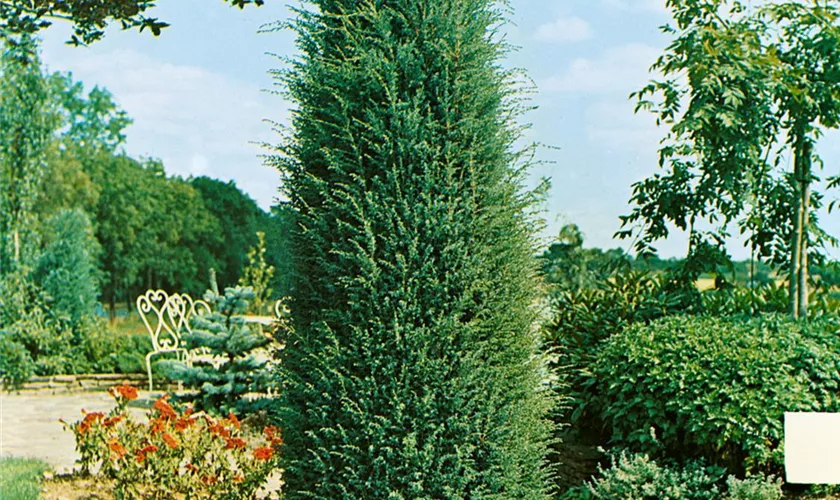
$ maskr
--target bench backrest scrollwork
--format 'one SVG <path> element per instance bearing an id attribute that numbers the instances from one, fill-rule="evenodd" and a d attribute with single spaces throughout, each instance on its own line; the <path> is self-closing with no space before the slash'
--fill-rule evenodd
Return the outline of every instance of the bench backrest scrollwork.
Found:
<path id="1" fill-rule="evenodd" d="M 195 300 L 185 293 L 168 294 L 163 290 L 149 290 L 144 294 L 138 297 L 136 303 L 139 314 L 151 337 L 154 352 L 177 351 L 185 349 L 181 335 L 185 332 L 190 332 L 190 318 L 195 314 L 203 315 L 212 312 L 209 304 L 202 300 Z"/>

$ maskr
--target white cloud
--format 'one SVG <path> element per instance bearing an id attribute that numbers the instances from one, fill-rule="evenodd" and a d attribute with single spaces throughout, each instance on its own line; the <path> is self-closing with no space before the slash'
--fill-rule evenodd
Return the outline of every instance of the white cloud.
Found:
<path id="1" fill-rule="evenodd" d="M 643 44 L 629 44 L 609 49 L 597 58 L 582 58 L 574 59 L 563 73 L 543 80 L 538 80 L 539 89 L 544 92 L 565 92 L 598 93 L 620 92 L 626 95 L 640 88 L 650 79 L 648 70 L 662 51 L 652 46 Z"/>
<path id="2" fill-rule="evenodd" d="M 559 43 L 570 43 L 582 41 L 591 38 L 592 34 L 590 26 L 585 20 L 578 17 L 562 17 L 553 22 L 539 26 L 535 35 L 535 39 L 546 42 Z"/>
<path id="3" fill-rule="evenodd" d="M 586 131 L 587 136 L 590 141 L 609 152 L 623 151 L 632 153 L 631 161 L 636 161 L 643 157 L 645 161 L 655 161 L 655 153 L 658 149 L 660 140 L 667 130 L 656 126 L 654 117 L 649 113 L 643 111 L 637 114 L 634 113 L 634 102 L 615 98 L 602 100 L 595 103 L 588 108 L 585 115 Z"/>
<path id="4" fill-rule="evenodd" d="M 602 0 L 602 3 L 607 7 L 623 10 L 633 10 L 657 13 L 663 14 L 669 12 L 668 11 L 665 5 L 665 0 Z"/>
<path id="5" fill-rule="evenodd" d="M 265 93 L 256 85 L 196 66 L 174 64 L 160 61 L 134 50 L 118 49 L 105 52 L 74 49 L 53 54 L 45 50 L 44 59 L 51 70 L 72 71 L 75 79 L 85 82 L 86 89 L 98 84 L 111 91 L 117 102 L 135 121 L 127 130 L 127 152 L 133 156 L 152 156 L 162 158 L 169 173 L 180 175 L 208 175 L 225 180 L 234 179 L 241 188 L 248 186 L 250 194 L 266 209 L 277 194 L 279 175 L 275 171 L 264 166 L 258 155 L 265 152 L 253 142 L 276 142 L 270 127 L 262 121 L 267 118 L 284 122 L 288 115 L 287 106 L 281 98 Z"/>

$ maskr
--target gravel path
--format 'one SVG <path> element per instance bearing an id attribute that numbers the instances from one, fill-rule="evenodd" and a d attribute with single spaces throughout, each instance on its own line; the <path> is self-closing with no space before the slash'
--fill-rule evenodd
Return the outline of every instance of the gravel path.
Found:
<path id="1" fill-rule="evenodd" d="M 64 431 L 59 419 L 71 422 L 81 418 L 81 410 L 106 412 L 113 407 L 113 400 L 104 390 L 94 392 L 66 392 L 55 394 L 48 392 L 26 392 L 18 394 L 0 393 L 0 456 L 30 457 L 43 459 L 59 473 L 68 472 L 73 468 L 76 458 L 74 437 L 70 431 Z M 144 405 L 148 405 L 151 397 L 157 397 L 159 393 L 152 394 L 141 391 L 138 398 L 139 405 L 129 408 L 131 415 L 139 419 L 145 416 Z"/>

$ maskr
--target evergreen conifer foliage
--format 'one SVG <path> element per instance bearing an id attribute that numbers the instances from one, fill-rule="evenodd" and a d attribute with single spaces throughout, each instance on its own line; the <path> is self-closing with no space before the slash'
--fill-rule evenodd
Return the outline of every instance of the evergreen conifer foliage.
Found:
<path id="1" fill-rule="evenodd" d="M 284 494 L 291 498 L 481 498 L 526 499 L 545 498 L 549 475 L 545 461 L 552 428 L 546 415 L 552 405 L 535 327 L 538 282 L 534 253 L 532 195 L 521 188 L 524 167 L 513 145 L 520 135 L 515 120 L 520 110 L 517 90 L 498 62 L 505 49 L 495 32 L 502 20 L 498 4 L 490 0 L 315 0 L 311 9 L 300 11 L 295 25 L 302 56 L 278 75 L 296 106 L 292 131 L 276 157 L 294 216 L 292 301 L 293 328 L 285 333 L 279 403 L 284 432 Z"/>
<path id="2" fill-rule="evenodd" d="M 259 329 L 249 327 L 242 317 L 255 294 L 249 287 L 228 287 L 222 296 L 208 290 L 204 298 L 213 311 L 205 315 L 196 314 L 191 317 L 192 332 L 182 336 L 188 349 L 202 350 L 208 354 L 188 365 L 183 362 L 170 360 L 161 362 L 169 376 L 199 390 L 191 395 L 179 396 L 180 400 L 193 402 L 197 409 L 223 415 L 229 412 L 242 413 L 250 406 L 243 396 L 248 393 L 265 391 L 267 382 L 266 361 L 252 356 L 255 349 L 266 346 L 270 341 Z"/>

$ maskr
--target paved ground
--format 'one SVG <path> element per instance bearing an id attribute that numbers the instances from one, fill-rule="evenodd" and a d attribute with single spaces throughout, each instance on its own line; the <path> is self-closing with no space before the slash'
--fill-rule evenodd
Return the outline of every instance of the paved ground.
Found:
<path id="1" fill-rule="evenodd" d="M 69 431 L 64 431 L 59 419 L 71 422 L 81 418 L 81 408 L 90 411 L 109 411 L 113 406 L 113 399 L 104 391 L 89 392 L 61 393 L 53 395 L 48 392 L 39 392 L 15 394 L 4 393 L 0 394 L 0 456 L 33 457 L 45 460 L 59 473 L 69 471 L 74 465 L 76 457 L 74 435 Z M 150 393 L 141 391 L 137 403 L 149 405 Z M 146 414 L 142 407 L 130 407 L 130 411 L 135 417 L 139 418 Z"/>

